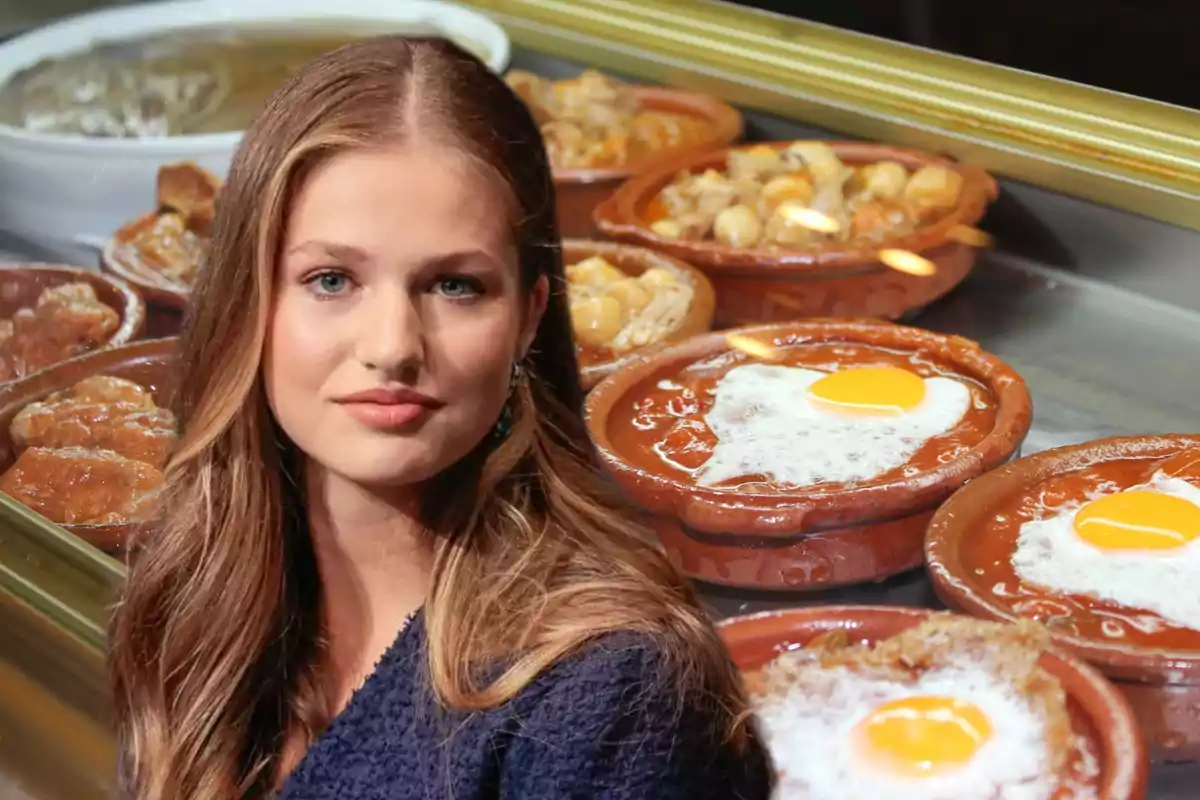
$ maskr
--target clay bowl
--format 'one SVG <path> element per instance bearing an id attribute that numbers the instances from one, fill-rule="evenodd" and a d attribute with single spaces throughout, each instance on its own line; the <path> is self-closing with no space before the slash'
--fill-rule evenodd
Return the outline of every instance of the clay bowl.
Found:
<path id="1" fill-rule="evenodd" d="M 615 446 L 609 417 L 644 390 L 645 383 L 694 363 L 729 351 L 725 332 L 705 334 L 655 349 L 633 359 L 594 388 L 586 401 L 587 424 L 601 459 L 617 483 L 648 513 L 668 554 L 687 575 L 706 582 L 745 589 L 814 590 L 880 580 L 915 567 L 922 563 L 924 530 L 937 507 L 963 484 L 1016 455 L 1031 425 L 1032 403 L 1024 381 L 1009 367 L 968 340 L 879 321 L 824 319 L 742 328 L 738 333 L 778 345 L 808 342 L 850 342 L 899 351 L 920 351 L 989 389 L 998 409 L 993 429 L 979 443 L 959 456 L 915 476 L 850 488 L 815 488 L 752 495 L 727 488 L 704 487 L 639 466 Z"/>
<path id="2" fill-rule="evenodd" d="M 125 224 L 106 240 L 100 255 L 100 262 L 103 270 L 122 279 L 135 286 L 145 299 L 149 314 L 148 326 L 150 334 L 159 337 L 178 335 L 190 295 L 189 288 L 163 278 L 154 270 L 137 262 L 135 250 L 129 243 L 131 238 L 141 230 L 153 224 L 159 212 L 148 212 Z"/>
<path id="3" fill-rule="evenodd" d="M 699 271 L 680 261 L 646 249 L 616 243 L 584 240 L 564 240 L 563 245 L 564 264 L 570 265 L 591 257 L 599 256 L 628 275 L 635 277 L 652 268 L 661 268 L 677 274 L 690 284 L 694 292 L 692 302 L 685 317 L 657 343 L 678 341 L 711 329 L 715 299 L 710 281 Z M 632 351 L 623 355 L 601 354 L 579 347 L 581 384 L 588 390 L 635 355 L 639 351 Z"/>
<path id="4" fill-rule="evenodd" d="M 644 216 L 648 206 L 679 172 L 701 172 L 709 168 L 724 170 L 730 148 L 691 154 L 653 167 L 634 176 L 595 209 L 595 224 L 606 237 L 663 251 L 703 270 L 712 279 L 717 296 L 716 326 L 725 327 L 824 316 L 851 316 L 897 319 L 938 299 L 964 280 L 974 266 L 977 250 L 950 237 L 955 226 L 975 226 L 999 191 L 996 183 L 983 169 L 912 150 L 863 142 L 828 142 L 845 164 L 858 165 L 888 160 L 899 162 L 911 171 L 927 165 L 940 165 L 957 171 L 964 179 L 959 203 L 943 217 L 913 233 L 877 242 L 836 243 L 797 251 L 737 248 L 714 242 L 688 242 L 662 237 L 651 231 Z M 888 268 L 875 255 L 882 248 L 899 248 L 917 253 L 937 264 L 937 272 L 930 276 L 914 276 Z M 770 142 L 764 145 L 784 150 L 793 142 Z"/>
<path id="5" fill-rule="evenodd" d="M 67 283 L 86 282 L 90 284 L 101 301 L 115 310 L 120 317 L 120 323 L 105 347 L 123 345 L 141 334 L 146 321 L 146 309 L 142 298 L 129 283 L 117 277 L 105 275 L 93 270 L 46 264 L 0 264 L 0 318 L 7 319 L 23 307 L 34 307 L 42 290 Z"/>
<path id="6" fill-rule="evenodd" d="M 1145 797 L 1148 772 L 1144 745 L 1128 703 L 1102 676 L 1086 665 L 1063 653 L 1047 652 L 1041 657 L 1040 665 L 1061 682 L 1067 694 L 1069 708 L 1076 730 L 1091 739 L 1099 761 L 1098 796 L 1110 800 L 1136 800 Z M 739 669 L 748 674 L 759 670 L 783 652 L 804 645 L 821 634 L 840 629 L 854 632 L 856 639 L 871 642 L 891 637 L 921 622 L 932 612 L 915 608 L 859 606 L 815 606 L 766 612 L 728 620 L 718 625 L 718 630 Z"/>
<path id="7" fill-rule="evenodd" d="M 15 416 L 27 405 L 51 394 L 68 388 L 86 377 L 97 375 L 115 376 L 134 381 L 151 390 L 157 405 L 170 408 L 175 381 L 176 339 L 153 339 L 101 350 L 60 363 L 29 378 L 0 388 L 0 473 L 8 469 L 16 459 L 16 454 L 10 435 L 10 426 Z M 125 549 L 141 526 L 137 522 L 87 525 L 63 525 L 64 528 L 98 549 L 112 553 Z"/>
<path id="8" fill-rule="evenodd" d="M 991 589 L 998 578 L 977 574 L 964 550 L 985 535 L 999 504 L 1032 490 L 1051 477 L 1116 461 L 1151 461 L 1166 458 L 1187 449 L 1200 448 L 1200 435 L 1168 435 L 1113 438 L 1053 449 L 1024 458 L 973 481 L 940 509 L 927 532 L 926 551 L 931 577 L 936 592 L 948 606 L 980 618 L 1014 620 L 1019 614 Z M 1200 650 L 1174 650 L 1153 648 L 1097 638 L 1087 638 L 1051 628 L 1058 644 L 1093 664 L 1115 681 L 1133 705 L 1156 760 L 1200 760 Z"/>
<path id="9" fill-rule="evenodd" d="M 633 90 L 644 108 L 653 111 L 696 117 L 707 123 L 706 134 L 681 147 L 665 151 L 649 159 L 641 159 L 616 167 L 553 170 L 560 232 L 563 237 L 587 238 L 596 236 L 598 231 L 592 215 L 596 207 L 619 186 L 633 175 L 666 159 L 671 159 L 691 153 L 699 153 L 728 146 L 739 140 L 743 131 L 743 116 L 730 105 L 712 96 L 682 90 L 652 86 L 638 86 Z"/>

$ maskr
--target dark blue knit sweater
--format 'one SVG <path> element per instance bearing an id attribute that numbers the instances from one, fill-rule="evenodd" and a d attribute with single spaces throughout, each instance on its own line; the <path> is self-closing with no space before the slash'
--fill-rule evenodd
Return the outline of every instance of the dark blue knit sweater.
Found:
<path id="1" fill-rule="evenodd" d="M 344 711 L 312 746 L 284 786 L 279 800 L 450 800 L 592 798 L 608 800 L 766 800 L 770 791 L 769 766 L 758 744 L 741 754 L 724 745 L 713 731 L 714 715 L 701 704 L 680 707 L 671 684 L 660 679 L 661 654 L 649 637 L 623 633 L 609 635 L 548 670 L 504 707 L 468 715 L 451 715 L 438 711 L 421 676 L 426 633 L 420 614 L 398 638 Z"/>

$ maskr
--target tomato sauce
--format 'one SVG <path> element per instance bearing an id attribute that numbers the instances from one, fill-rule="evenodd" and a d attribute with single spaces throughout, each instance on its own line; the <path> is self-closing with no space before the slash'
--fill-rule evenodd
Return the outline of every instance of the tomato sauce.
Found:
<path id="1" fill-rule="evenodd" d="M 963 564 L 990 598 L 1020 616 L 1039 621 L 1059 634 L 1111 643 L 1126 643 L 1141 647 L 1177 650 L 1200 650 L 1200 629 L 1185 628 L 1169 622 L 1151 611 L 1132 608 L 1080 595 L 1061 593 L 1025 582 L 1017 576 L 1011 561 L 1022 526 L 1026 523 L 1053 515 L 1057 510 L 1099 494 L 1124 490 L 1144 483 L 1168 463 L 1160 459 L 1132 459 L 1106 462 L 1084 469 L 1055 476 L 1027 492 L 1013 496 L 997 507 L 988 526 L 964 538 L 962 545 Z"/>
<path id="2" fill-rule="evenodd" d="M 668 210 L 660 195 L 654 195 L 646 204 L 642 214 L 643 221 L 647 224 L 651 224 L 660 220 L 667 218 L 669 214 Z"/>
<path id="3" fill-rule="evenodd" d="M 717 439 L 704 419 L 715 399 L 715 387 L 722 376 L 735 367 L 756 362 L 754 358 L 737 350 L 695 361 L 684 368 L 668 368 L 644 381 L 615 406 L 609 418 L 609 436 L 617 452 L 627 461 L 644 470 L 684 482 L 694 482 L 696 472 L 711 458 Z M 915 476 L 949 462 L 978 445 L 994 428 L 997 410 L 995 396 L 981 383 L 963 375 L 924 352 L 898 350 L 848 341 L 793 343 L 779 348 L 779 359 L 770 363 L 830 372 L 850 366 L 891 366 L 907 369 L 923 377 L 951 377 L 969 386 L 971 406 L 955 428 L 926 442 L 906 464 L 855 486 L 873 485 Z M 767 475 L 747 475 L 718 486 L 749 493 L 773 493 L 798 488 L 775 482 Z M 843 488 L 842 484 L 822 483 L 823 490 Z"/>

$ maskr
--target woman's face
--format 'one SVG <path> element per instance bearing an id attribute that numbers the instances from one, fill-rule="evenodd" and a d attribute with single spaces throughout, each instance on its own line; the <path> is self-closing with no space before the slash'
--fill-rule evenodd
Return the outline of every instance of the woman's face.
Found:
<path id="1" fill-rule="evenodd" d="M 435 145 L 413 145 L 391 150 L 343 152 L 312 171 L 289 211 L 262 371 L 271 408 L 282 429 L 305 454 L 328 471 L 364 486 L 403 486 L 430 479 L 469 453 L 493 428 L 508 397 L 512 367 L 530 346 L 546 303 L 547 285 L 543 278 L 531 293 L 522 287 L 504 191 L 462 155 Z"/>

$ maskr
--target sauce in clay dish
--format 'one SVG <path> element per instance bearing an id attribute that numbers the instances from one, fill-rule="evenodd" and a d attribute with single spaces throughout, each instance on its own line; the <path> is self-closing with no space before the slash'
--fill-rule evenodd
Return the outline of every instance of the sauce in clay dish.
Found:
<path id="1" fill-rule="evenodd" d="M 1200 758 L 1200 487 L 1200 436 L 1183 435 L 1115 438 L 1055 449 L 1021 460 L 979 479 L 950 501 L 934 519 L 928 532 L 927 553 L 936 590 L 951 606 L 992 619 L 1032 619 L 1046 625 L 1059 643 L 1099 666 L 1126 691 L 1145 728 L 1156 757 L 1174 760 Z"/>
<path id="2" fill-rule="evenodd" d="M 924 527 L 935 508 L 963 483 L 1014 456 L 1028 430 L 1032 406 L 1025 385 L 1014 371 L 970 341 L 883 322 L 823 319 L 713 333 L 656 349 L 632 360 L 594 389 L 587 405 L 588 423 L 602 458 L 618 482 L 651 514 L 668 551 L 692 577 L 729 586 L 778 589 L 824 588 L 882 578 L 919 565 Z"/>

